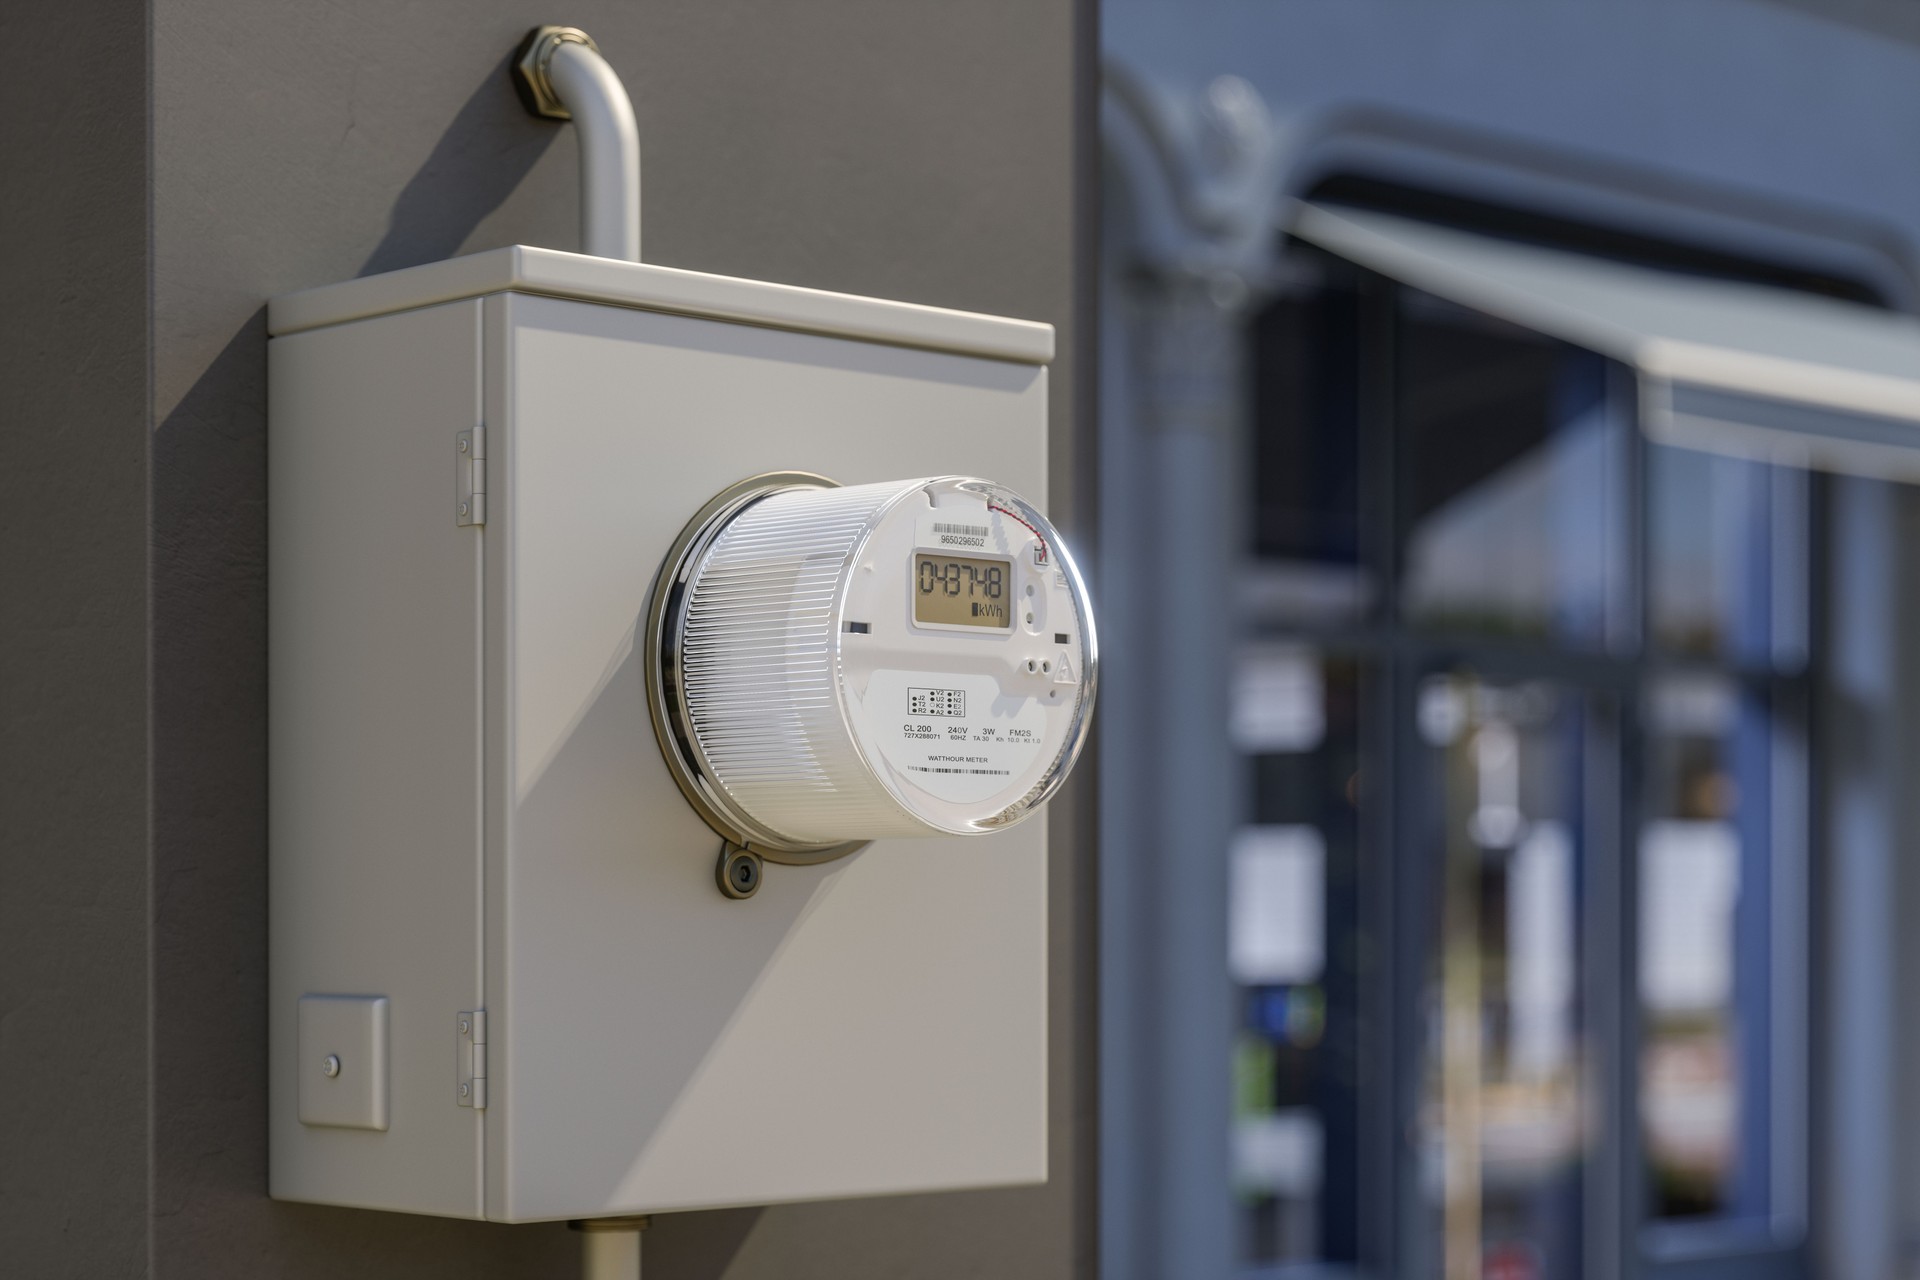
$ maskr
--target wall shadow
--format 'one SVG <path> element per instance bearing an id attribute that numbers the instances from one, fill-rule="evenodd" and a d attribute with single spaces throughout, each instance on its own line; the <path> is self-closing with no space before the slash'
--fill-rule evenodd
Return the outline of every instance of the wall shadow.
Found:
<path id="1" fill-rule="evenodd" d="M 479 224 L 506 201 L 559 135 L 558 122 L 531 117 L 520 104 L 509 79 L 510 54 L 495 65 L 460 108 L 427 159 L 395 200 L 385 235 L 357 272 L 362 277 L 454 256 Z"/>
<path id="2" fill-rule="evenodd" d="M 780 868 L 748 905 L 731 902 L 715 891 L 712 879 L 717 840 L 680 797 L 661 765 L 648 709 L 640 647 L 619 658 L 536 780 L 528 781 L 511 819 L 515 849 L 508 855 L 514 922 L 502 940 L 506 972 L 488 979 L 512 987 L 512 1037 L 502 1066 L 517 1133 L 511 1175 L 523 1179 L 538 1170 L 537 1187 L 521 1186 L 518 1211 L 545 1214 L 566 1203 L 606 1204 L 626 1212 L 632 1174 L 643 1168 L 646 1185 L 659 1185 L 659 1143 L 684 1105 L 707 1089 L 716 1057 L 785 945 L 854 857 L 818 868 Z M 591 1141 L 581 1131 L 589 1116 L 580 1098 L 621 1099 L 599 1119 Z M 650 982 L 632 983 L 630 974 L 654 974 Z M 619 1017 L 590 1016 L 615 1008 Z"/>
<path id="3" fill-rule="evenodd" d="M 266 1182 L 266 624 L 265 307 L 255 310 L 153 432 L 150 456 L 152 875 L 152 1074 L 155 1186 L 192 1187 L 195 1200 L 240 1204 L 263 1195 Z"/>
<path id="4" fill-rule="evenodd" d="M 643 1240 L 643 1267 L 682 1280 L 723 1280 L 764 1212 L 761 1207 L 680 1213 L 655 1217 Z"/>

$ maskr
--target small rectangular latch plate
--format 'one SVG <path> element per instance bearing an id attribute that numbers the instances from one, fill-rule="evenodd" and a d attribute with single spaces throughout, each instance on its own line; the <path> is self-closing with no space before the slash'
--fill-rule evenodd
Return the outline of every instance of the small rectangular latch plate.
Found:
<path id="1" fill-rule="evenodd" d="M 486 432 L 483 426 L 456 433 L 456 524 L 460 526 L 484 525 L 486 518 L 487 479 L 486 470 Z"/>
<path id="2" fill-rule="evenodd" d="M 308 993 L 299 997 L 297 1017 L 297 1117 L 303 1125 L 382 1131 L 389 1129 L 389 1000 L 386 996 Z"/>
<path id="3" fill-rule="evenodd" d="M 457 1083 L 456 1100 L 459 1106 L 483 1109 L 487 1107 L 487 1071 L 486 1014 L 484 1010 L 460 1012 L 457 1017 Z"/>

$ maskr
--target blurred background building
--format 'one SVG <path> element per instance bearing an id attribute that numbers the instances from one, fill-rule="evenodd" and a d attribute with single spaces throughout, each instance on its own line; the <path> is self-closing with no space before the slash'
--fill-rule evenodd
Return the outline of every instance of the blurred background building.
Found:
<path id="1" fill-rule="evenodd" d="M 1911 918 L 1920 902 L 1916 792 L 1920 475 L 1920 9 L 1841 4 L 1108 0 L 1104 6 L 1100 555 L 1105 658 L 1101 738 L 1100 1257 L 1107 1280 L 1340 1276 L 1561 1280 L 1589 1277 L 1902 1277 L 1920 1274 L 1920 1009 Z"/>

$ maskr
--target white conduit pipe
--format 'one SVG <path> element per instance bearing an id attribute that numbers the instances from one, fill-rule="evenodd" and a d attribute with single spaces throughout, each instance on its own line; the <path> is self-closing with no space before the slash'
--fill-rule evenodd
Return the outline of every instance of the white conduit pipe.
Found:
<path id="1" fill-rule="evenodd" d="M 582 1235 L 582 1280 L 641 1280 L 641 1233 L 636 1229 L 624 1231 L 589 1231 Z"/>
<path id="2" fill-rule="evenodd" d="M 641 1234 L 648 1224 L 648 1217 L 577 1221 L 570 1225 L 582 1235 L 582 1280 L 641 1280 Z"/>
<path id="3" fill-rule="evenodd" d="M 551 118 L 573 120 L 578 138 L 581 200 L 582 253 L 633 262 L 641 261 L 640 219 L 641 201 L 639 135 L 631 101 L 619 78 L 586 33 L 573 28 L 543 26 L 530 35 L 516 66 L 526 104 L 533 113 Z"/>

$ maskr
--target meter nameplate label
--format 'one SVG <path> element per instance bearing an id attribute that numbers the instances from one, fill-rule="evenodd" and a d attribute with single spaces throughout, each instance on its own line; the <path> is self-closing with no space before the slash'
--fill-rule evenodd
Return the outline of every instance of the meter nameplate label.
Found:
<path id="1" fill-rule="evenodd" d="M 863 704 L 872 737 L 883 757 L 922 790 L 938 798 L 959 803 L 978 803 L 1018 784 L 1040 764 L 1046 736 L 1046 709 L 1036 698 L 1003 694 L 999 681 L 991 675 L 942 673 L 881 669 L 872 674 Z"/>

